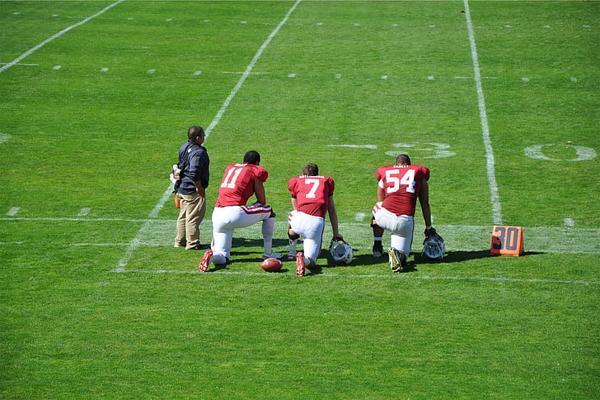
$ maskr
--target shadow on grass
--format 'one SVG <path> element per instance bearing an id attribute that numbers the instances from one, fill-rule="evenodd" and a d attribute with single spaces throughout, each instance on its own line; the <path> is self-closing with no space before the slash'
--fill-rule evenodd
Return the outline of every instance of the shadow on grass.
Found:
<path id="1" fill-rule="evenodd" d="M 414 260 L 415 264 L 425 264 L 448 263 L 456 263 L 471 260 L 489 258 L 503 257 L 504 256 L 492 255 L 491 256 L 489 248 L 484 250 L 462 251 L 448 251 L 442 260 L 430 260 L 419 253 L 415 253 Z M 538 252 L 531 251 L 525 252 L 520 257 L 544 254 L 543 252 Z"/>

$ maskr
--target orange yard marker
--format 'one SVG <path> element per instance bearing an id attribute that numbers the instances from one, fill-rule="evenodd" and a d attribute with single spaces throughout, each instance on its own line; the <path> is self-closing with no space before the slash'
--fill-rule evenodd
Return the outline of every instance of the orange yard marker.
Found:
<path id="1" fill-rule="evenodd" d="M 524 247 L 523 243 L 524 239 L 524 231 L 522 227 L 508 226 L 494 226 L 493 229 L 491 239 L 491 255 L 499 255 L 518 256 L 522 255 L 524 251 Z"/>

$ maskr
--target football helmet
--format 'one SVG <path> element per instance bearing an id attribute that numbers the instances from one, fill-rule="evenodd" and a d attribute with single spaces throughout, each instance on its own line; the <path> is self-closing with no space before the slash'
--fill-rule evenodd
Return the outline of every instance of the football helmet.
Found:
<path id="1" fill-rule="evenodd" d="M 444 239 L 438 234 L 434 228 L 429 229 L 425 230 L 425 238 L 423 244 L 423 249 L 422 254 L 426 257 L 433 260 L 439 260 L 443 258 L 445 251 L 445 246 Z"/>
<path id="2" fill-rule="evenodd" d="M 332 240 L 329 249 L 332 259 L 336 264 L 350 264 L 353 258 L 353 254 L 352 247 L 346 242 L 342 240 Z"/>

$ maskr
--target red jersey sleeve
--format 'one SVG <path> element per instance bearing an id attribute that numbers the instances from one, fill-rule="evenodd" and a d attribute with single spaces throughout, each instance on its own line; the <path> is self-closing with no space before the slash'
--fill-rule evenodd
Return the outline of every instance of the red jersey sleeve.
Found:
<path id="1" fill-rule="evenodd" d="M 430 171 L 427 167 L 423 166 L 419 166 L 418 172 L 418 176 L 419 178 L 423 178 L 428 181 L 430 177 Z"/>
<path id="2" fill-rule="evenodd" d="M 254 170 L 256 178 L 261 181 L 264 182 L 268 179 L 268 172 L 263 168 L 259 166 L 256 166 L 255 171 Z"/>
<path id="3" fill-rule="evenodd" d="M 294 177 L 290 179 L 288 183 L 288 189 L 291 195 L 291 197 L 296 198 L 297 194 L 297 181 L 298 181 L 297 177 Z"/>
<path id="4" fill-rule="evenodd" d="M 328 189 L 328 196 L 332 196 L 334 192 L 335 186 L 334 180 L 331 177 L 327 177 L 326 184 L 326 185 Z"/>

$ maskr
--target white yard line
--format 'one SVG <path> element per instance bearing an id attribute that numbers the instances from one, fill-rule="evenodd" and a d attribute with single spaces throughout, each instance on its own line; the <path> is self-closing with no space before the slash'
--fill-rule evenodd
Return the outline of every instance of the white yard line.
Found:
<path id="1" fill-rule="evenodd" d="M 561 279 L 539 278 L 518 278 L 503 276 L 494 277 L 482 276 L 422 275 L 417 272 L 408 274 L 396 274 L 388 273 L 374 274 L 341 274 L 334 272 L 326 271 L 315 276 L 314 278 L 359 279 L 391 280 L 412 281 L 463 281 L 482 282 L 505 283 L 544 284 L 577 285 L 589 286 L 592 285 L 600 285 L 600 281 L 588 280 L 575 280 Z M 291 273 L 270 274 L 260 271 L 235 271 L 227 269 L 201 274 L 194 270 L 175 270 L 157 269 L 153 270 L 135 269 L 129 269 L 122 271 L 114 271 L 117 272 L 155 274 L 177 274 L 208 276 L 212 275 L 223 276 L 256 276 L 271 279 L 283 278 L 298 279 Z M 314 279 L 311 277 L 306 277 L 303 279 Z"/>
<path id="2" fill-rule="evenodd" d="M 277 35 L 279 31 L 287 21 L 290 16 L 301 1 L 302 0 L 297 0 L 292 6 L 283 19 L 271 33 L 258 50 L 233 89 L 206 130 L 205 133 L 207 138 L 215 127 L 220 121 L 223 115 L 227 109 L 230 103 L 246 80 L 252 71 L 252 70 L 273 38 Z"/>
<path id="3" fill-rule="evenodd" d="M 282 20 L 271 33 L 260 47 L 238 81 L 205 131 L 205 135 L 207 139 L 212 131 L 219 122 L 229 106 L 230 103 L 240 89 L 243 84 L 250 74 L 266 48 L 286 22 L 301 0 L 296 0 Z M 138 231 L 136 235 L 129 245 L 123 257 L 118 262 L 114 272 L 120 272 L 124 271 L 135 251 L 142 244 L 142 234 L 148 227 L 151 222 L 147 221 Z M 147 218 L 151 219 L 155 219 L 172 192 L 173 188 L 172 183 L 165 191 L 163 195 Z"/>
<path id="4" fill-rule="evenodd" d="M 497 225 L 502 225 L 502 217 L 501 206 L 498 187 L 495 174 L 495 165 L 494 154 L 490 136 L 489 127 L 483 90 L 477 50 L 468 0 L 464 0 L 465 15 L 470 46 L 474 74 L 474 78 L 476 85 L 482 132 L 486 155 L 487 175 L 489 184 L 493 215 L 493 223 Z"/>
<path id="5" fill-rule="evenodd" d="M 29 221 L 33 222 L 38 221 L 63 222 L 121 222 L 138 223 L 142 223 L 150 220 L 146 218 L 142 219 L 130 218 L 90 218 L 68 217 L 4 217 L 0 217 L 0 221 Z"/>
<path id="6" fill-rule="evenodd" d="M 600 229 L 565 226 L 535 226 L 537 227 L 525 226 L 525 251 L 530 252 L 565 254 L 600 254 Z M 143 224 L 135 236 L 136 244 L 124 243 L 128 247 L 171 247 L 176 220 L 170 219 L 157 219 L 159 208 L 152 211 L 155 217 L 143 219 L 77 217 L 55 218 L 1 217 L 0 221 L 12 224 L 27 222 L 99 223 L 110 223 L 114 222 Z M 446 241 L 446 248 L 449 255 L 455 252 L 466 252 L 465 257 L 468 253 L 485 251 L 490 248 L 491 225 L 435 225 Z M 371 234 L 368 222 L 340 222 L 340 229 L 346 238 L 358 252 L 370 252 Z M 242 229 L 235 235 L 239 238 L 256 238 L 261 236 L 260 225 Z M 96 245 L 122 247 L 124 242 L 87 243 L 69 243 L 51 242 L 57 246 L 92 246 Z M 281 219 L 276 222 L 275 238 L 286 238 L 287 221 Z M 210 237 L 212 230 L 211 222 L 207 220 L 201 226 L 201 236 Z M 329 226 L 324 232 L 327 237 L 331 234 Z M 390 236 L 385 236 L 383 241 L 387 245 Z M 0 243 L 4 246 L 12 244 L 8 241 Z M 415 245 L 414 251 L 419 252 L 418 245 Z M 27 242 L 27 245 L 35 245 L 35 242 Z M 170 197 L 170 189 L 165 195 Z"/>
<path id="7" fill-rule="evenodd" d="M 62 36 L 71 30 L 80 26 L 101 15 L 112 8 L 126 0 L 118 0 L 103 9 L 97 13 L 82 20 L 74 24 L 51 36 L 40 43 L 19 56 L 11 62 L 1 67 L 0 68 L 0 73 L 1 73 L 7 70 L 35 52 L 50 42 Z"/>

